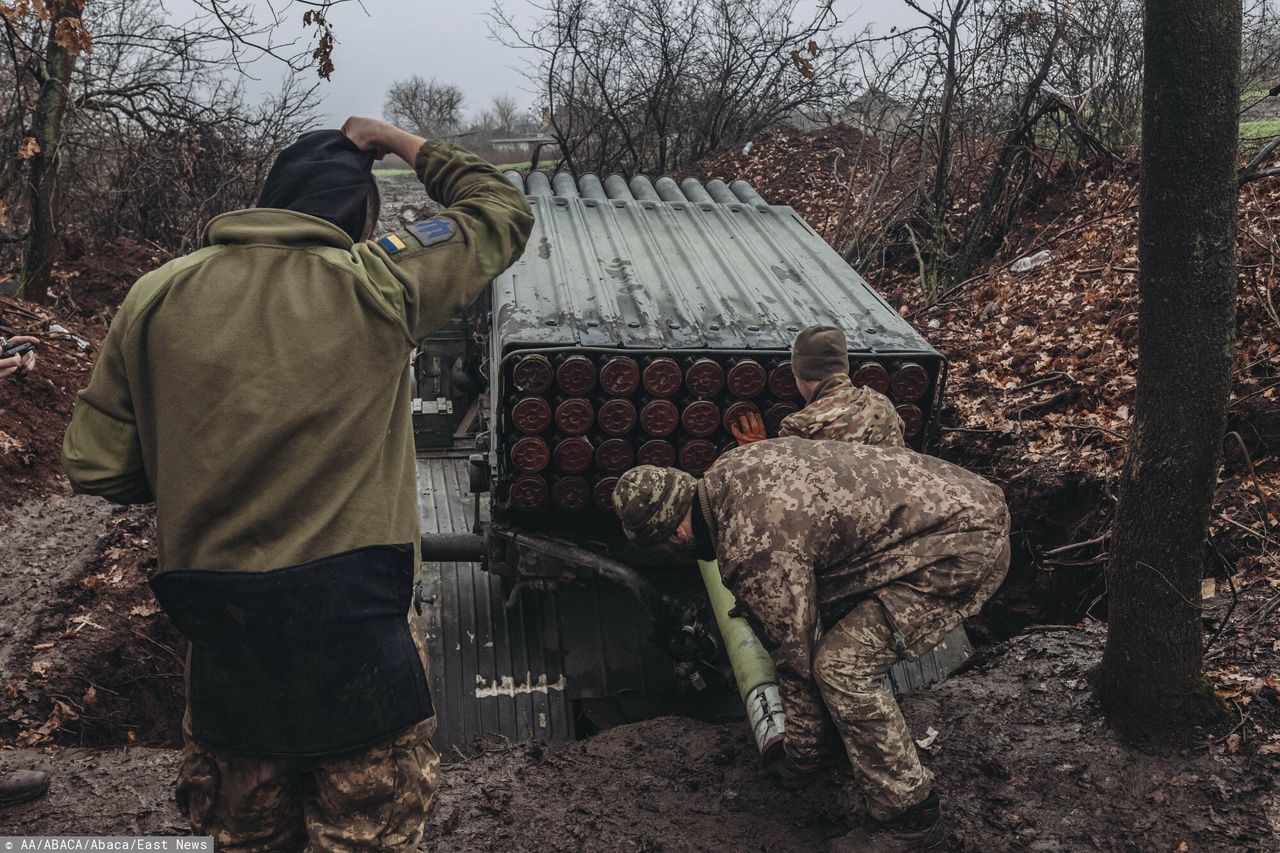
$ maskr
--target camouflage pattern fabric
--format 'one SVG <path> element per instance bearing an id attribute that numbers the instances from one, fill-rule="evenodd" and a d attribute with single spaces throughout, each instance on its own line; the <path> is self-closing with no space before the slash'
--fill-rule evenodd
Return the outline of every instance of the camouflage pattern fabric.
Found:
<path id="1" fill-rule="evenodd" d="M 925 800 L 932 788 L 932 773 L 921 764 L 913 739 L 884 675 L 900 658 L 894 642 L 894 632 L 904 630 L 902 623 L 888 621 L 883 606 L 874 598 L 866 598 L 820 639 L 814 654 L 813 675 L 832 722 L 846 749 L 855 778 L 867 800 L 869 813 L 878 820 L 888 820 Z M 958 611 L 934 615 L 925 622 L 908 625 L 920 648 L 932 648 L 948 634 L 959 620 Z M 1010 550 L 1007 541 L 993 565 L 973 567 L 986 573 L 977 596 L 986 598 L 1007 572 Z M 930 602 L 922 597 L 920 611 L 923 615 L 931 610 Z M 911 596 L 910 588 L 901 592 Z"/>
<path id="2" fill-rule="evenodd" d="M 792 437 L 754 443 L 719 458 L 699 484 L 700 505 L 714 539 L 722 577 L 753 623 L 776 663 L 787 717 L 785 750 L 797 767 L 817 764 L 823 727 L 823 695 L 814 679 L 815 654 L 825 641 L 822 636 L 865 603 L 874 604 L 892 628 L 873 645 L 886 647 L 865 664 L 859 647 L 837 654 L 838 640 L 829 654 L 856 657 L 860 667 L 883 672 L 896 660 L 919 658 L 965 616 L 974 615 L 999 585 L 1008 569 L 1009 514 L 999 487 L 950 463 L 908 450 Z M 840 716 L 828 705 L 844 739 L 865 737 L 847 722 L 857 714 Z M 833 683 L 843 678 L 831 669 Z"/>
<path id="3" fill-rule="evenodd" d="M 778 436 L 853 442 L 881 446 L 905 447 L 902 421 L 888 398 L 873 389 L 855 386 L 848 375 L 842 373 L 829 376 L 819 384 L 812 399 L 803 409 L 788 416 L 780 424 Z"/>
<path id="4" fill-rule="evenodd" d="M 334 759 L 275 759 L 213 750 L 189 740 L 184 748 L 177 782 L 177 799 L 180 810 L 189 819 L 194 834 L 213 836 L 217 850 L 227 853 L 264 853 L 271 851 L 415 850 L 423 835 L 423 825 L 438 782 L 440 759 L 429 741 L 437 724 L 433 717 L 410 728 L 387 743 L 353 756 Z"/>
<path id="5" fill-rule="evenodd" d="M 674 533 L 690 508 L 696 488 L 696 480 L 690 475 L 679 470 L 641 464 L 624 473 L 615 488 L 613 498 L 615 510 L 621 521 L 625 533 L 637 546 L 646 547 L 663 543 Z"/>

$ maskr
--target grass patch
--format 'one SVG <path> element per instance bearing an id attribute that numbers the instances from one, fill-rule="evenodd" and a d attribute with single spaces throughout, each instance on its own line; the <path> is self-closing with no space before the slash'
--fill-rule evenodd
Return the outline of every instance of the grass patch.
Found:
<path id="1" fill-rule="evenodd" d="M 1280 135 L 1280 118 L 1240 122 L 1240 139 L 1247 142 L 1267 140 L 1276 136 Z"/>
<path id="2" fill-rule="evenodd" d="M 1246 156 L 1252 156 L 1266 145 L 1270 140 L 1280 136 L 1280 119 L 1267 119 L 1244 122 L 1240 122 L 1240 152 Z"/>

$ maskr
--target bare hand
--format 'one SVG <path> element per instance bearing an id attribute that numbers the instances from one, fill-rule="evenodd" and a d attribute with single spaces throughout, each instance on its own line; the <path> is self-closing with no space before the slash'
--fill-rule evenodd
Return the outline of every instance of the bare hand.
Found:
<path id="1" fill-rule="evenodd" d="M 740 446 L 766 439 L 767 435 L 763 420 L 758 413 L 751 412 L 739 418 L 737 425 L 730 424 L 730 431 Z"/>
<path id="2" fill-rule="evenodd" d="M 348 118 L 342 127 L 342 132 L 362 150 L 375 152 L 378 160 L 389 154 L 395 154 L 412 166 L 415 165 L 417 153 L 426 140 L 416 135 L 400 129 L 380 120 L 355 116 Z"/>
<path id="3" fill-rule="evenodd" d="M 397 128 L 385 122 L 371 118 L 352 116 L 343 123 L 341 130 L 360 150 L 376 152 L 377 160 L 394 151 L 393 142 L 396 134 L 401 133 Z"/>
<path id="4" fill-rule="evenodd" d="M 24 373 L 29 373 L 34 369 L 36 361 L 36 354 L 34 350 L 20 356 L 12 356 L 8 358 L 0 359 L 0 378 L 5 378 L 20 370 Z M 38 344 L 38 339 L 33 336 L 17 336 L 7 339 L 7 343 L 12 345 L 28 343 L 33 344 Z"/>

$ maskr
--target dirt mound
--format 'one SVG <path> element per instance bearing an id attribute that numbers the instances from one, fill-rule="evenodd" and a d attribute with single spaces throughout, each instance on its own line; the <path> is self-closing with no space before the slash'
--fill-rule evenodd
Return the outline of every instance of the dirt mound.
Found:
<path id="1" fill-rule="evenodd" d="M 912 252 L 891 253 L 882 265 L 859 271 L 950 360 L 942 434 L 934 452 L 987 476 L 1005 488 L 1013 517 L 1014 561 L 1009 581 L 993 609 L 1005 622 L 985 626 L 996 639 L 1031 622 L 1072 620 L 1089 611 L 1105 613 L 1101 568 L 1107 560 L 1107 535 L 1135 397 L 1137 356 L 1137 167 L 1061 164 L 1042 204 L 1022 217 L 997 254 L 934 305 L 925 305 Z M 1218 489 L 1211 548 L 1215 573 L 1221 579 L 1265 562 L 1269 574 L 1280 575 L 1280 368 L 1280 262 L 1280 180 L 1249 184 L 1241 193 L 1237 366 L 1224 471 Z M 907 212 L 891 208 L 903 200 L 908 176 L 885 172 L 883 153 L 857 129 L 835 127 L 809 132 L 786 130 L 700 163 L 693 172 L 704 177 L 747 177 L 770 202 L 792 205 L 835 247 L 849 245 L 849 218 L 877 221 Z M 1047 251 L 1047 261 L 1025 272 L 1013 272 L 1013 261 Z"/>
<path id="2" fill-rule="evenodd" d="M 61 319 L 38 306 L 0 295 L 0 325 L 10 329 L 4 334 L 31 334 L 40 338 L 35 371 L 29 374 L 16 374 L 0 381 L 0 478 L 6 485 L 5 496 L 36 496 L 49 493 L 62 478 L 60 455 L 62 440 L 74 403 L 76 393 L 87 384 L 92 365 L 92 355 L 81 349 L 70 336 L 49 334 L 50 323 L 56 323 L 69 329 L 71 333 L 96 343 L 105 331 L 92 326 Z M 10 507 L 9 499 L 0 511 L 1 517 Z"/>
<path id="3" fill-rule="evenodd" d="M 0 660 L 0 742 L 23 746 L 140 743 L 156 746 L 175 746 L 180 743 L 185 643 L 155 601 L 146 581 L 155 568 L 154 514 L 150 506 L 111 510 L 99 500 L 56 498 L 44 504 L 28 504 L 9 521 L 13 543 L 29 543 L 25 549 L 7 545 L 0 554 L 4 582 L 0 613 L 10 615 L 13 633 L 5 638 L 5 654 Z M 39 588 L 17 596 L 14 587 L 37 571 L 47 579 Z M 59 553 L 39 553 L 28 546 L 43 541 L 77 543 Z"/>
<path id="4" fill-rule="evenodd" d="M 155 245 L 140 243 L 123 236 L 88 250 L 77 245 L 55 271 L 56 284 L 51 288 L 51 302 L 53 310 L 63 316 L 80 318 L 85 321 L 96 320 L 99 325 L 107 324 L 131 286 L 142 275 L 162 265 L 171 257 L 169 253 Z"/>
<path id="5" fill-rule="evenodd" d="M 859 246 L 872 244 L 895 220 L 916 176 L 910 172 L 910 158 L 900 151 L 887 158 L 877 140 L 852 127 L 837 125 L 807 131 L 784 128 L 740 148 L 729 149 L 695 164 L 688 173 L 700 179 L 747 180 L 768 203 L 790 205 L 841 254 L 851 258 Z"/>
<path id="6" fill-rule="evenodd" d="M 122 238 L 87 252 L 75 248 L 71 257 L 56 268 L 49 304 L 37 304 L 0 294 L 0 334 L 31 334 L 41 339 L 35 372 L 0 381 L 0 480 L 13 486 L 12 494 L 44 495 L 56 490 L 62 475 L 59 461 L 61 444 L 77 392 L 87 384 L 95 355 L 78 341 L 83 341 L 95 348 L 105 336 L 111 318 L 135 279 L 168 259 L 159 250 Z M 51 332 L 52 325 L 61 326 L 66 332 Z"/>

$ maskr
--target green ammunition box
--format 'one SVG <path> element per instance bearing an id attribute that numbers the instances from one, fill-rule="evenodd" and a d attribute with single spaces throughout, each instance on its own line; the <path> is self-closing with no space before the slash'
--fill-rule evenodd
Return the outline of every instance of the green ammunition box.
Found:
<path id="1" fill-rule="evenodd" d="M 454 428 L 453 405 L 451 400 L 440 398 L 433 400 L 423 400 L 415 397 L 412 402 L 412 418 L 415 449 L 431 449 L 448 448 L 452 446 Z"/>

